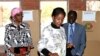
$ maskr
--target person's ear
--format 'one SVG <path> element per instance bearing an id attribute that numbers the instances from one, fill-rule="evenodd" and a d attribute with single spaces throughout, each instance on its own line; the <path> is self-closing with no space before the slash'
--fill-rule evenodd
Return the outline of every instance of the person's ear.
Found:
<path id="1" fill-rule="evenodd" d="M 52 16 L 52 20 L 54 20 L 54 16 Z"/>
<path id="2" fill-rule="evenodd" d="M 12 20 L 15 21 L 15 17 L 16 16 L 12 17 Z"/>

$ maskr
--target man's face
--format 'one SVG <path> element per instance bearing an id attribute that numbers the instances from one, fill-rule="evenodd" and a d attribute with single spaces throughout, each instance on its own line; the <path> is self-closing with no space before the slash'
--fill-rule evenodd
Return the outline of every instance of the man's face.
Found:
<path id="1" fill-rule="evenodd" d="M 15 21 L 18 22 L 22 22 L 23 17 L 23 13 L 21 12 L 17 14 L 14 16 Z"/>
<path id="2" fill-rule="evenodd" d="M 56 16 L 52 16 L 53 20 L 53 23 L 58 27 L 60 27 L 62 24 L 65 16 L 62 14 L 60 14 Z"/>
<path id="3" fill-rule="evenodd" d="M 77 16 L 75 14 L 71 13 L 68 15 L 68 23 L 72 24 L 75 23 L 76 19 L 77 19 Z"/>

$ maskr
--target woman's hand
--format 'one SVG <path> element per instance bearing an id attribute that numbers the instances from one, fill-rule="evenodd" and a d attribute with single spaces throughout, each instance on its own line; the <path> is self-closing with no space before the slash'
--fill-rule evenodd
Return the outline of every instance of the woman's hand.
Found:
<path id="1" fill-rule="evenodd" d="M 30 53 L 31 49 L 30 45 L 29 47 L 28 45 L 27 50 L 22 54 L 26 54 Z M 22 49 L 22 51 L 23 51 L 23 50 Z"/>
<path id="2" fill-rule="evenodd" d="M 14 53 L 14 48 L 12 47 L 8 49 L 10 50 L 10 52 Z"/>
<path id="3" fill-rule="evenodd" d="M 49 53 L 49 56 L 60 56 L 56 53 Z"/>

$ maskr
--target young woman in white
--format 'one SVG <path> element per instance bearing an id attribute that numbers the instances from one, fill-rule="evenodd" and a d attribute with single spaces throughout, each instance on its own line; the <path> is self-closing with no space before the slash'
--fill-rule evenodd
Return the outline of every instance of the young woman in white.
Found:
<path id="1" fill-rule="evenodd" d="M 42 32 L 40 42 L 39 40 L 38 50 L 40 54 L 40 56 L 66 56 L 66 38 L 65 40 L 66 37 L 64 28 L 61 26 L 66 14 L 63 8 L 57 7 L 59 8 L 55 8 L 52 13 L 52 16 L 53 22 L 51 22 L 51 24 L 44 28 Z"/>

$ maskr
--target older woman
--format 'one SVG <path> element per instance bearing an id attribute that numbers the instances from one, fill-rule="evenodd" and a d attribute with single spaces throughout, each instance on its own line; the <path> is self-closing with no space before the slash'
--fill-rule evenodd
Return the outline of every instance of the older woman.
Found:
<path id="1" fill-rule="evenodd" d="M 5 40 L 4 38 L 5 42 L 5 43 L 7 51 L 7 56 L 29 56 L 30 49 L 33 47 L 32 42 L 32 41 L 29 28 L 28 25 L 28 24 L 22 22 L 23 17 L 23 13 L 21 8 L 13 8 L 11 12 L 11 22 L 13 22 L 7 25 L 6 25 L 5 29 L 6 27 L 5 36 Z"/>

